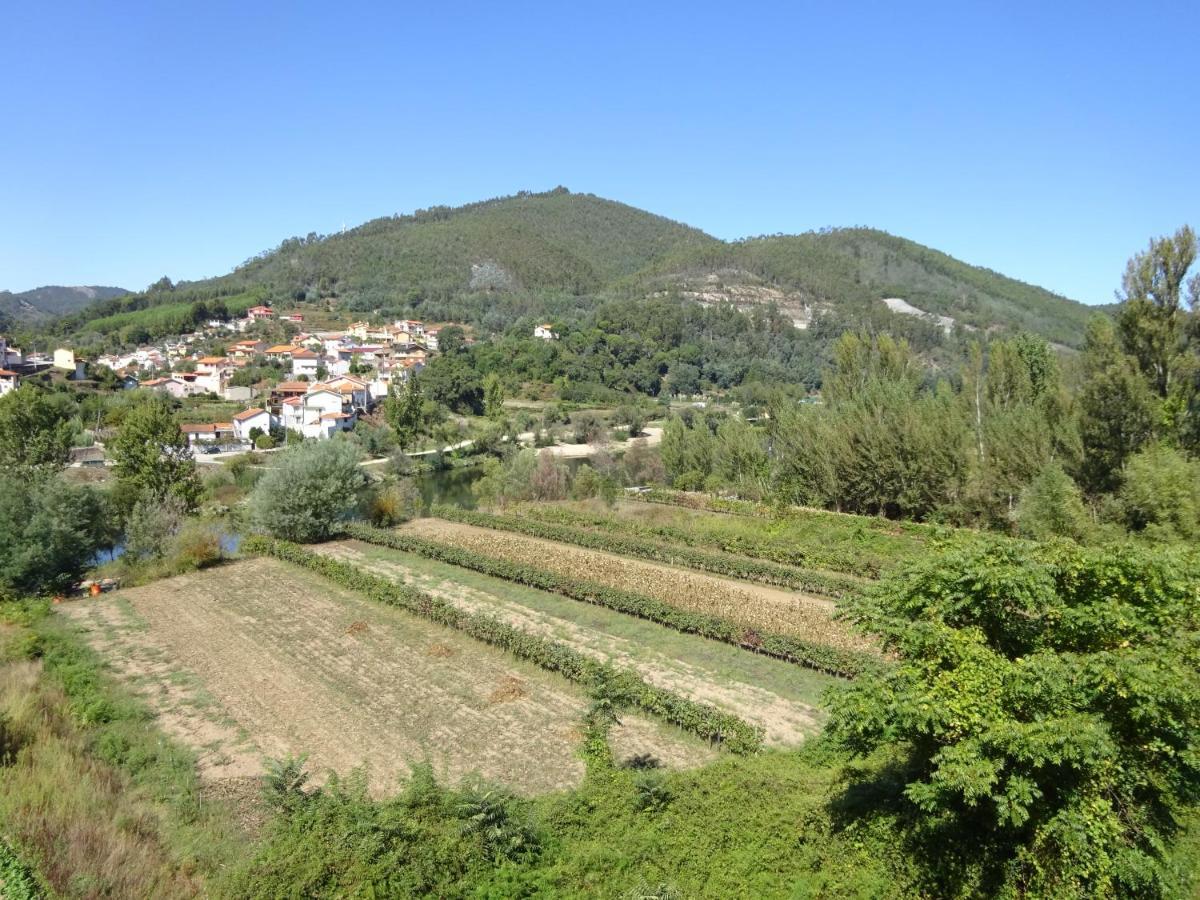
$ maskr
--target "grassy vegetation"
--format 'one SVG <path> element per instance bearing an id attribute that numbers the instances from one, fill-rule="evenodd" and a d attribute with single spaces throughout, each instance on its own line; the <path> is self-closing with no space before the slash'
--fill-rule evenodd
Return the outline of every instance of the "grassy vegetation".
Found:
<path id="1" fill-rule="evenodd" d="M 202 796 L 193 755 L 159 733 L 148 710 L 110 679 L 98 658 L 62 620 L 48 615 L 45 605 L 7 606 L 1 633 L 5 661 L 0 669 L 0 719 L 10 759 L 0 769 L 0 833 L 57 894 L 70 897 L 113 896 L 202 896 L 206 879 L 240 856 L 246 841 L 223 802 Z"/>
<path id="2" fill-rule="evenodd" d="M 952 528 L 795 507 L 776 508 L 745 501 L 721 499 L 706 494 L 660 489 L 629 496 L 630 502 L 619 503 L 611 515 L 636 530 L 640 526 L 661 532 L 661 537 L 781 561 L 793 554 L 817 566 L 872 578 L 924 551 L 929 541 L 951 534 Z M 705 512 L 721 515 L 696 515 Z"/>

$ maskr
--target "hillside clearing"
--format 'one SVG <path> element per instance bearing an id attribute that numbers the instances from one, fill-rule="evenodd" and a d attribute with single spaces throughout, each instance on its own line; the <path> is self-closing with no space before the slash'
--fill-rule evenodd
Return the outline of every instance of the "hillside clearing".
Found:
<path id="1" fill-rule="evenodd" d="M 732 713 L 765 730 L 767 744 L 779 746 L 796 745 L 820 729 L 824 717 L 818 705 L 823 691 L 838 682 L 835 678 L 692 635 L 681 634 L 654 623 L 610 610 L 479 574 L 397 550 L 356 541 L 341 541 L 315 546 L 311 549 L 400 582 L 409 584 L 471 612 L 485 612 L 525 631 L 561 641 L 591 656 L 633 670 L 649 682 Z"/>
<path id="2" fill-rule="evenodd" d="M 561 679 L 464 636 L 339 589 L 319 577 L 274 560 L 254 559 L 65 606 L 63 613 L 80 624 L 120 677 L 136 688 L 155 709 L 165 730 L 198 749 L 205 778 L 218 779 L 261 773 L 263 758 L 308 753 L 312 771 L 345 773 L 365 763 L 376 791 L 388 792 L 409 772 L 409 764 L 428 759 L 440 775 L 456 782 L 473 771 L 527 794 L 575 785 L 583 776 L 579 726 L 589 702 L 584 694 Z M 670 765 L 688 765 L 711 759 L 715 752 L 700 741 L 637 715 L 625 714 L 614 743 L 620 757 L 648 754 Z"/>

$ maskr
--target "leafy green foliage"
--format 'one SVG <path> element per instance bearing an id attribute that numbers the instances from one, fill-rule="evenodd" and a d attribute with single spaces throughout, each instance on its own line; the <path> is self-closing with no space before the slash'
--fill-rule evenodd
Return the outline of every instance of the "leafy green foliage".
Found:
<path id="1" fill-rule="evenodd" d="M 1078 487 L 1057 461 L 1051 463 L 1033 479 L 1022 493 L 1015 512 L 1015 518 L 1019 531 L 1025 536 L 1042 540 L 1056 537 L 1066 537 L 1078 540 L 1083 539 L 1089 528 L 1088 516 Z"/>
<path id="2" fill-rule="evenodd" d="M 900 657 L 895 669 L 860 678 L 835 699 L 828 733 L 857 754 L 892 746 L 903 758 L 893 799 L 905 812 L 905 837 L 919 858 L 927 858 L 926 892 L 942 896 L 989 894 L 1052 896 L 1160 896 L 1164 890 L 1163 854 L 1184 808 L 1200 799 L 1200 640 L 1200 572 L 1197 557 L 1176 551 L 1140 551 L 1128 547 L 1091 550 L 1065 545 L 1026 545 L 976 540 L 919 561 L 872 591 L 849 601 L 850 613 Z"/>
<path id="3" fill-rule="evenodd" d="M 158 502 L 171 495 L 182 501 L 186 509 L 193 509 L 202 491 L 190 447 L 175 418 L 169 401 L 159 395 L 143 398 L 125 417 L 109 447 L 119 482 L 131 504 L 143 499 Z"/>
<path id="4" fill-rule="evenodd" d="M 37 593 L 61 588 L 78 579 L 98 550 L 109 545 L 112 539 L 106 508 L 100 495 L 90 488 L 72 486 L 53 476 L 31 479 L 0 472 L 0 587 L 20 592 Z"/>
<path id="5" fill-rule="evenodd" d="M 1194 460 L 1167 445 L 1152 444 L 1131 457 L 1127 464 L 1118 498 L 1126 526 L 1132 531 L 1143 532 L 1160 539 L 1197 541 L 1200 537 L 1200 461 Z"/>
<path id="6" fill-rule="evenodd" d="M 67 462 L 75 430 L 68 414 L 61 404 L 53 403 L 43 391 L 32 385 L 26 384 L 0 398 L 0 471 L 28 476 L 57 471 Z"/>
<path id="7" fill-rule="evenodd" d="M 249 498 L 251 517 L 256 526 L 274 535 L 288 539 L 309 542 L 325 539 L 356 510 L 367 479 L 359 465 L 359 452 L 349 441 L 333 439 L 325 441 L 303 443 L 283 452 L 277 465 L 258 481 Z"/>

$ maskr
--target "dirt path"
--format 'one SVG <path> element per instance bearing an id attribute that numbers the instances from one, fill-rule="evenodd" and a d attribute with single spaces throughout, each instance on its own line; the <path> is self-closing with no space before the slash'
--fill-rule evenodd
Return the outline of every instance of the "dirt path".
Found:
<path id="1" fill-rule="evenodd" d="M 649 682 L 723 709 L 764 728 L 768 744 L 779 746 L 796 745 L 820 729 L 822 713 L 810 704 L 798 702 L 756 685 L 641 645 L 635 646 L 630 640 L 526 606 L 519 602 L 459 582 L 433 577 L 406 563 L 404 554 L 356 541 L 345 541 L 316 546 L 312 549 L 406 584 L 411 584 L 468 611 L 489 613 L 525 631 L 562 641 L 593 657 L 635 670 Z M 706 643 L 702 638 L 687 638 L 691 641 Z"/>
<path id="2" fill-rule="evenodd" d="M 474 771 L 528 794 L 576 784 L 584 772 L 577 751 L 587 698 L 568 682 L 455 632 L 343 591 L 316 576 L 274 560 L 256 559 L 68 605 L 64 613 L 81 624 L 117 672 L 153 704 L 165 729 L 207 754 L 201 768 L 208 778 L 261 773 L 262 758 L 309 752 L 312 771 L 345 773 L 365 763 L 375 791 L 390 792 L 414 763 L 428 758 L 440 775 L 454 781 Z M 672 765 L 690 764 L 711 758 L 712 750 L 686 735 L 633 715 L 613 741 L 631 754 L 648 753 Z"/>
<path id="3" fill-rule="evenodd" d="M 871 644 L 831 618 L 835 605 L 829 600 L 767 586 L 717 577 L 674 566 L 632 559 L 608 553 L 523 535 L 427 517 L 406 523 L 398 530 L 497 557 L 651 596 L 683 609 L 722 616 L 755 629 L 788 634 L 841 647 L 871 650 Z"/>

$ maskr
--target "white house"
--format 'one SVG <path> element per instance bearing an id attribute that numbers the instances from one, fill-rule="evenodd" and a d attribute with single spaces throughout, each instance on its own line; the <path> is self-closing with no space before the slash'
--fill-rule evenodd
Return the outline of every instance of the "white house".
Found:
<path id="1" fill-rule="evenodd" d="M 542 324 L 535 326 L 533 333 L 533 337 L 545 340 L 554 340 L 558 336 L 554 333 L 550 324 Z"/>
<path id="2" fill-rule="evenodd" d="M 318 375 L 318 370 L 322 367 L 324 360 L 320 355 L 310 350 L 297 349 L 291 353 L 292 367 L 292 377 L 297 378 L 304 376 L 314 380 Z"/>
<path id="3" fill-rule="evenodd" d="M 176 398 L 181 398 L 192 394 L 191 386 L 176 377 L 160 377 L 140 383 L 140 387 L 164 393 Z"/>
<path id="4" fill-rule="evenodd" d="M 323 384 L 314 384 L 303 397 L 296 397 L 283 401 L 281 405 L 281 424 L 286 429 L 296 431 L 309 438 L 327 438 L 337 431 L 347 431 L 353 428 L 356 422 L 356 415 L 349 402 L 339 390 Z"/>
<path id="5" fill-rule="evenodd" d="M 187 438 L 190 445 L 203 444 L 217 444 L 230 442 L 234 434 L 234 426 L 230 423 L 203 423 L 199 424 L 186 424 L 180 425 L 180 430 Z"/>
<path id="6" fill-rule="evenodd" d="M 15 390 L 19 385 L 20 377 L 17 373 L 6 369 L 0 368 L 0 396 L 3 396 L 11 391 Z"/>
<path id="7" fill-rule="evenodd" d="M 257 428 L 264 434 L 269 433 L 272 425 L 272 418 L 269 412 L 263 409 L 253 408 L 234 415 L 232 424 L 234 437 L 238 440 L 247 442 L 251 441 L 250 433 L 252 429 Z"/>

